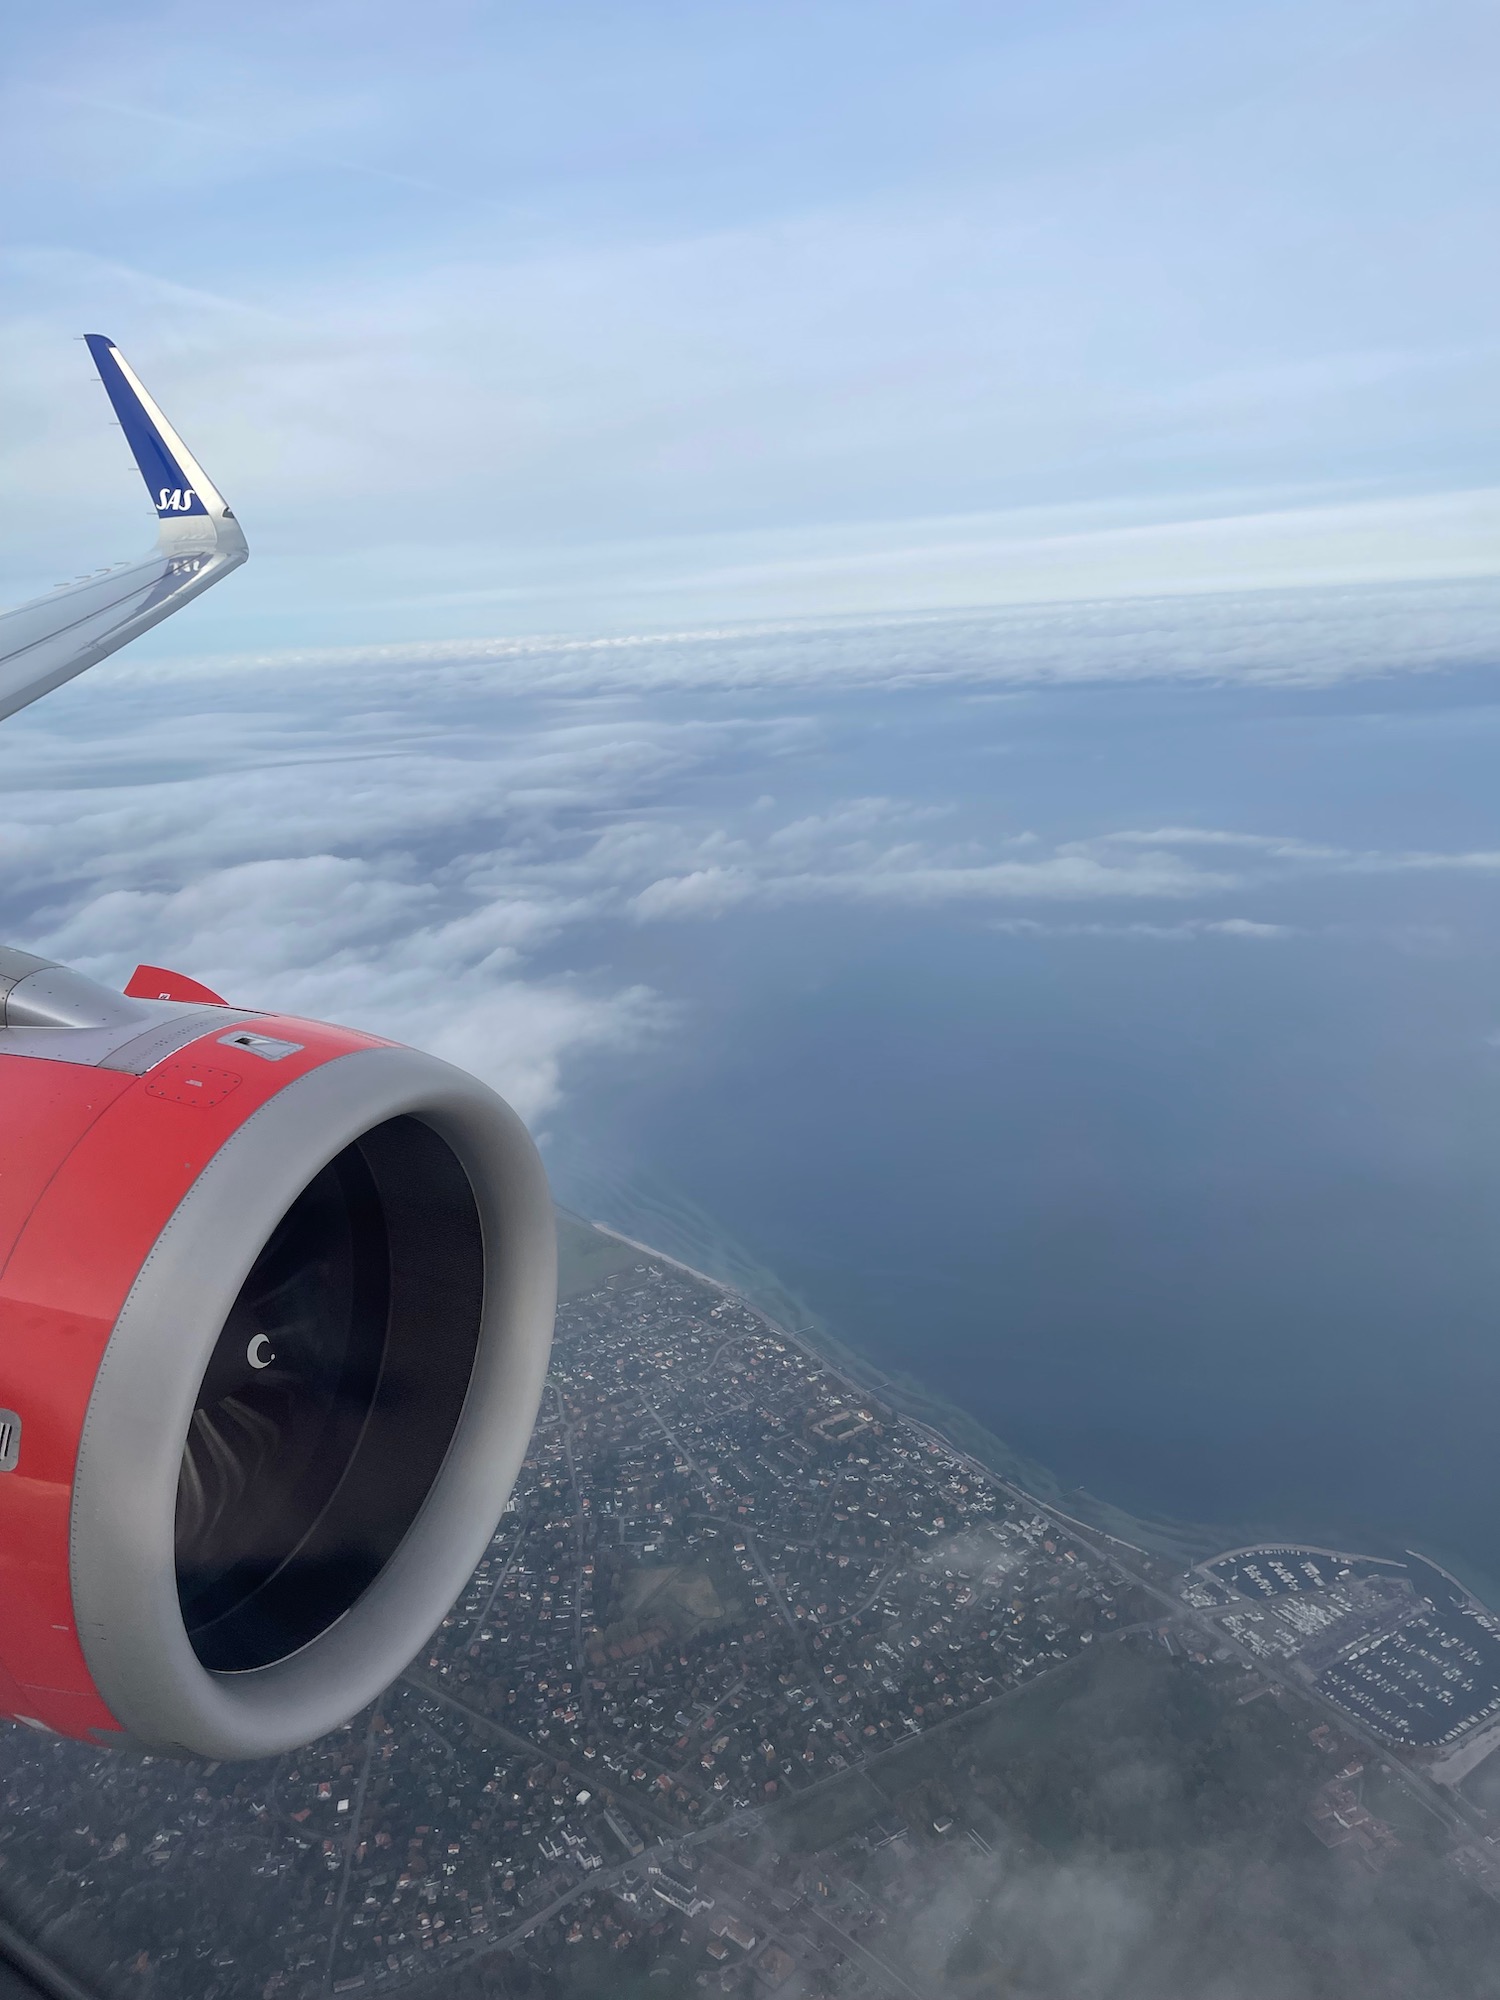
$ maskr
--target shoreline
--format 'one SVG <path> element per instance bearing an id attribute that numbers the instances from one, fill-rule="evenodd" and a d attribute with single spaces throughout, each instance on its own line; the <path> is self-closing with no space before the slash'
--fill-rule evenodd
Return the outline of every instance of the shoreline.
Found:
<path id="1" fill-rule="evenodd" d="M 753 1313 L 764 1326 L 814 1360 L 855 1396 L 873 1396 L 966 1466 L 1076 1529 L 1102 1537 L 1151 1560 L 1179 1565 L 1185 1574 L 1231 1556 L 1278 1547 L 1336 1553 L 1312 1534 L 1250 1524 L 1214 1524 L 1171 1519 L 1144 1519 L 1084 1489 L 1064 1487 L 1049 1468 L 1032 1462 L 968 1414 L 914 1380 L 909 1385 L 893 1378 L 824 1329 L 790 1328 L 740 1286 L 593 1217 L 577 1217 L 602 1236 L 682 1272 Z M 1405 1545 L 1401 1553 L 1431 1566 L 1480 1610 L 1494 1616 L 1487 1594 L 1457 1576 L 1435 1556 Z M 1406 1567 L 1394 1546 L 1390 1552 L 1365 1551 L 1356 1560 Z M 961 1431 L 972 1432 L 973 1442 L 966 1442 Z M 1081 1501 L 1090 1512 L 1074 1512 Z"/>
<path id="2" fill-rule="evenodd" d="M 1184 1561 L 1181 1547 L 1151 1546 L 1150 1528 L 1103 1502 L 1093 1502 L 1117 1523 L 1141 1527 L 1149 1539 L 1141 1542 L 1070 1510 L 1030 1483 L 971 1451 L 939 1425 L 902 1407 L 899 1397 L 872 1388 L 841 1364 L 847 1357 L 841 1343 L 827 1335 L 837 1355 L 826 1353 L 810 1330 L 792 1330 L 732 1284 L 601 1222 L 590 1220 L 587 1225 L 611 1241 L 688 1276 L 722 1298 L 740 1305 L 772 1334 L 795 1348 L 857 1399 L 869 1397 L 974 1476 L 990 1481 L 1009 1497 L 1077 1533 L 1144 1560 L 1145 1570 L 1135 1576 L 1177 1616 L 1194 1616 L 1158 1569 L 1153 1580 L 1151 1565 L 1182 1565 L 1184 1579 L 1210 1576 L 1214 1563 L 1275 1551 L 1317 1553 L 1347 1562 L 1367 1562 L 1411 1575 L 1410 1565 L 1423 1565 L 1441 1577 L 1467 1609 L 1490 1621 L 1495 1617 L 1485 1599 L 1443 1565 L 1410 1546 L 1403 1549 L 1407 1562 L 1393 1555 L 1366 1554 L 1324 1546 L 1292 1534 L 1269 1534 L 1231 1546 L 1230 1533 Z M 1491 1711 L 1434 1753 L 1391 1741 L 1378 1732 L 1367 1739 L 1404 1771 L 1424 1773 L 1429 1782 L 1452 1789 L 1500 1745 L 1500 1717 Z M 1316 1693 L 1277 1674 L 1269 1661 L 1246 1660 L 1270 1682 L 1317 1704 Z M 1360 1735 L 1359 1720 L 1340 1704 L 1332 1705 L 1341 1727 Z M 1202 1524 L 1182 1524 L 1184 1533 L 1206 1542 L 1210 1536 Z M 953 1414 L 987 1440 L 990 1435 L 956 1409 Z M 1001 1439 L 993 1439 L 998 1454 L 1010 1461 L 1016 1457 Z M 1044 1468 L 1037 1468 L 1051 1487 L 1058 1484 Z M 1224 1635 L 1216 1623 L 1210 1629 L 1221 1641 Z M 865 1363 L 868 1373 L 882 1373 Z"/>
<path id="3" fill-rule="evenodd" d="M 767 1329 L 799 1349 L 856 1396 L 876 1396 L 888 1402 L 891 1412 L 976 1474 L 999 1483 L 1017 1497 L 1076 1528 L 1102 1537 L 1151 1560 L 1176 1560 L 1179 1552 L 1146 1546 L 1114 1531 L 1100 1523 L 1069 1512 L 1055 1499 L 1038 1492 L 1022 1478 L 984 1460 L 929 1419 L 901 1407 L 900 1388 L 873 1365 L 847 1353 L 834 1337 L 826 1336 L 839 1353 L 831 1356 L 807 1331 L 788 1328 L 733 1284 L 594 1218 L 583 1218 L 590 1227 L 616 1242 L 686 1274 L 751 1312 Z M 1106 1501 L 1096 1503 L 1114 1519 L 1149 1529 Z M 861 1381 L 841 1364 L 850 1360 L 877 1378 L 877 1385 Z M 993 1443 L 1008 1459 L 1020 1458 L 997 1436 Z M 1183 1523 L 1184 1531 L 1208 1538 L 1200 1527 Z M 919 1389 L 918 1394 L 942 1409 L 941 1398 L 928 1398 Z M 962 1418 L 965 1414 L 955 1408 L 953 1414 Z M 988 1438 L 983 1426 L 973 1425 Z"/>

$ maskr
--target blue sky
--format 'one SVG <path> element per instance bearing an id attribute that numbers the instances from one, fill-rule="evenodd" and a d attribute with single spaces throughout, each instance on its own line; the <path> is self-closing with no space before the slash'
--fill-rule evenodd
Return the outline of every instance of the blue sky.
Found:
<path id="1" fill-rule="evenodd" d="M 247 521 L 256 563 L 150 646 L 159 653 L 567 632 L 659 631 L 714 622 L 1364 578 L 1491 575 L 1500 545 L 1500 371 L 1493 110 L 1500 18 L 1475 0 L 1260 0 L 1232 10 L 1181 4 L 774 4 L 481 6 L 263 5 L 226 16 L 183 5 L 35 10 L 9 24 L 0 138 L 9 232 L 0 271 L 0 544 L 12 593 L 133 548 L 146 522 L 75 333 L 116 336 Z"/>

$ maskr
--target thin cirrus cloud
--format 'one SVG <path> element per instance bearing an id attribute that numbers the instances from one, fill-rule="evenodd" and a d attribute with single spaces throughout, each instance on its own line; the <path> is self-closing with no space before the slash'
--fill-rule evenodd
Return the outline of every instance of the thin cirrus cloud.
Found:
<path id="1" fill-rule="evenodd" d="M 103 403 L 70 336 L 96 326 L 120 339 L 246 520 L 258 560 L 172 647 L 373 643 L 502 634 L 670 629 L 689 621 L 825 615 L 1317 581 L 1494 575 L 1500 363 L 1491 241 L 1499 197 L 1488 88 L 1500 30 L 1479 1 L 1263 0 L 1238 14 L 1155 0 L 1119 20 L 1090 0 L 1038 10 L 837 1 L 686 14 L 677 6 L 535 10 L 271 5 L 220 23 L 163 0 L 124 19 L 97 4 L 27 19 L 8 46 L 0 157 L 19 223 L 0 273 L 0 353 L 14 405 L 0 434 L 0 537 L 16 586 L 125 551 L 145 522 Z"/>
<path id="2" fill-rule="evenodd" d="M 1002 934 L 1023 937 L 1071 937 L 1179 942 L 1222 936 L 1250 940 L 1273 940 L 1297 936 L 1299 927 L 1238 917 L 1222 919 L 1190 919 L 1175 923 L 1128 922 L 1124 923 L 1048 921 L 1024 918 L 997 919 L 991 927 Z"/>
<path id="3" fill-rule="evenodd" d="M 1050 847 L 1023 836 L 1025 857 L 952 861 L 926 843 L 905 840 L 821 855 L 822 866 L 787 867 L 773 840 L 755 849 L 740 840 L 731 857 L 658 878 L 630 898 L 628 912 L 639 922 L 719 917 L 734 909 L 828 902 L 927 909 L 1021 902 L 1106 903 L 1120 900 L 1178 902 L 1237 892 L 1273 892 L 1294 878 L 1357 874 L 1381 876 L 1420 872 L 1464 874 L 1500 872 L 1500 850 L 1354 850 L 1275 836 L 1202 828 L 1165 828 L 1147 832 L 1125 829 Z M 1053 934 L 1278 937 L 1293 935 L 1296 926 L 1236 916 L 1166 924 L 1050 924 Z M 1205 868 L 1193 857 L 1203 851 L 1238 857 L 1239 866 Z M 1019 935 L 1041 930 L 1034 920 L 1010 919 L 999 925 Z"/>
<path id="4" fill-rule="evenodd" d="M 1197 868 L 1166 851 L 1133 856 L 1125 864 L 1077 847 L 1032 858 L 952 863 L 931 855 L 919 844 L 904 842 L 893 848 L 829 867 L 792 872 L 758 871 L 749 857 L 739 865 L 712 865 L 652 882 L 630 899 L 629 911 L 639 921 L 717 916 L 752 902 L 770 907 L 835 901 L 897 905 L 912 909 L 1018 901 L 1106 901 L 1118 899 L 1172 900 L 1205 895 L 1235 886 L 1234 877 Z"/>
<path id="5" fill-rule="evenodd" d="M 1478 849 L 1448 852 L 1421 850 L 1360 850 L 1304 841 L 1291 837 L 1207 828 L 1171 827 L 1148 831 L 1122 830 L 1106 836 L 1112 844 L 1129 847 L 1231 850 L 1267 863 L 1278 863 L 1330 873 L 1476 872 L 1488 873 L 1500 870 L 1500 850 Z"/>
<path id="6" fill-rule="evenodd" d="M 534 9 L 280 1 L 208 21 L 180 0 L 120 12 L 89 1 L 17 21 L 0 90 L 0 170 L 17 224 L 0 267 L 0 542 L 15 595 L 126 551 L 150 529 L 137 482 L 74 335 L 97 327 L 118 338 L 245 520 L 256 560 L 133 658 L 103 669 L 0 737 L 0 930 L 119 978 L 133 955 L 161 958 L 244 995 L 336 1014 L 449 1048 L 542 1114 L 586 1063 L 664 1032 L 678 996 L 639 976 L 641 935 L 761 910 L 944 910 L 952 918 L 1248 939 L 1287 926 L 1275 899 L 1314 874 L 1485 870 L 1482 852 L 1393 851 L 1167 828 L 1136 802 L 1103 822 L 1077 797 L 1030 843 L 976 813 L 937 814 L 903 773 L 853 771 L 786 806 L 754 807 L 827 747 L 832 697 L 923 690 L 997 706 L 1052 687 L 1162 683 L 1302 688 L 1493 665 L 1500 620 L 1500 279 L 1487 256 L 1500 202 L 1490 85 L 1500 28 L 1480 0 L 1261 0 L 1245 11 L 1152 0 L 1137 8 L 863 4 Z"/>
<path id="7" fill-rule="evenodd" d="M 1500 648 L 1500 581 L 1477 578 L 1462 581 L 1408 581 L 1365 590 L 1331 586 L 1021 604 L 933 615 L 693 626 L 673 631 L 582 637 L 484 637 L 210 654 L 127 656 L 109 669 L 124 685 L 141 688 L 213 683 L 275 693 L 293 682 L 344 701 L 368 695 L 398 701 L 468 686 L 513 696 L 637 698 L 697 693 L 822 694 L 866 689 L 943 688 L 1002 689 L 1160 681 L 1313 687 L 1412 673 L 1432 674 L 1494 665 Z M 244 718 L 250 744 L 258 737 L 254 713 Z"/>

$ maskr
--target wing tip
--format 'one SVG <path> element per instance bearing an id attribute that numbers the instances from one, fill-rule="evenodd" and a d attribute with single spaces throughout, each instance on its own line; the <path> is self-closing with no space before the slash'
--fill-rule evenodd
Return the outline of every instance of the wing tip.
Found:
<path id="1" fill-rule="evenodd" d="M 161 523 L 175 523 L 185 517 L 221 519 L 229 513 L 222 498 L 112 340 L 100 333 L 82 336 L 134 456 Z"/>

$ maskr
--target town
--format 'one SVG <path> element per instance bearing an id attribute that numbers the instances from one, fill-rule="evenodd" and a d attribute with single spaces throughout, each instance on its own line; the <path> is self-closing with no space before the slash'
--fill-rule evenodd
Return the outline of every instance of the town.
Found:
<path id="1" fill-rule="evenodd" d="M 351 1726 L 302 1753 L 239 1769 L 100 1754 L 12 1730 L 0 1738 L 0 1901 L 110 1988 L 180 2000 L 426 1990 L 459 1996 L 603 1991 L 628 1970 L 749 1993 L 911 1994 L 913 1972 L 896 1944 L 954 1843 L 980 1862 L 1005 1835 L 1000 1817 L 977 1801 L 963 1732 L 1007 1712 L 1036 1684 L 1130 1653 L 1200 1677 L 1227 1713 L 1266 1691 L 1295 1709 L 1276 1724 L 1303 1760 L 1306 1822 L 1326 1847 L 1348 1838 L 1370 1867 L 1403 1843 L 1361 1800 L 1356 1746 L 1290 1687 L 1295 1652 L 1264 1621 L 1299 1640 L 1411 1633 L 1416 1600 L 1391 1566 L 1302 1563 L 1292 1552 L 1247 1552 L 1188 1574 L 1046 1508 L 857 1387 L 747 1304 L 682 1268 L 612 1241 L 602 1274 L 563 1306 L 543 1410 L 512 1502 L 466 1592 L 403 1679 Z M 1488 1887 L 1484 1815 L 1466 1807 L 1467 1877 Z M 1322 1663 L 1324 1697 L 1353 1706 Z"/>

